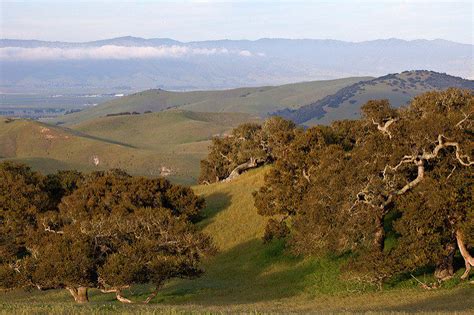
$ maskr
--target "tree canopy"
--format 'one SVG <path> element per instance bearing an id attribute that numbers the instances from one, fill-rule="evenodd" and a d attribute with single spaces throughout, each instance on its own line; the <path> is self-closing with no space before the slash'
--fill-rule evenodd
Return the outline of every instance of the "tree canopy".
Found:
<path id="1" fill-rule="evenodd" d="M 223 138 L 215 137 L 212 141 L 207 159 L 201 161 L 201 173 L 199 179 L 199 183 L 212 183 L 222 181 L 229 181 L 237 177 L 242 173 L 249 169 L 273 162 L 283 147 L 289 143 L 293 137 L 293 132 L 296 128 L 295 124 L 278 117 L 272 117 L 262 124 L 252 123 L 244 124 L 234 129 L 231 134 Z"/>
<path id="2" fill-rule="evenodd" d="M 199 212 L 204 205 L 204 200 L 196 195 L 188 188 L 172 184 L 162 178 L 149 179 L 131 176 L 120 170 L 97 172 L 86 175 L 76 172 L 62 172 L 46 176 L 33 172 L 27 166 L 8 163 L 2 163 L 0 169 L 3 179 L 1 185 L 0 205 L 2 225 L 0 283 L 4 287 L 16 287 L 33 286 L 41 289 L 64 288 L 69 290 L 77 302 L 87 302 L 87 288 L 98 288 L 105 292 L 115 292 L 119 301 L 130 303 L 129 299 L 122 296 L 122 290 L 138 283 L 152 283 L 158 290 L 169 278 L 182 277 L 190 278 L 201 275 L 200 261 L 203 255 L 212 253 L 214 248 L 209 237 L 197 231 L 191 222 L 199 218 Z M 157 294 L 155 290 L 147 301 Z"/>
<path id="3" fill-rule="evenodd" d="M 454 89 L 444 91 L 430 92 L 414 98 L 408 106 L 395 109 L 385 100 L 369 102 L 362 107 L 363 119 L 355 121 L 338 121 L 327 127 L 318 126 L 292 133 L 296 136 L 277 157 L 273 167 L 267 174 L 265 184 L 255 195 L 255 204 L 260 214 L 270 217 L 265 236 L 267 241 L 275 237 L 287 237 L 291 248 L 296 254 L 311 255 L 352 252 L 356 258 L 351 265 L 378 284 L 396 274 L 427 266 L 435 266 L 435 275 L 441 280 L 453 277 L 453 259 L 457 246 L 466 262 L 465 279 L 474 261 L 467 250 L 474 245 L 473 231 L 473 182 L 474 132 L 473 128 L 474 98 L 472 92 Z"/>

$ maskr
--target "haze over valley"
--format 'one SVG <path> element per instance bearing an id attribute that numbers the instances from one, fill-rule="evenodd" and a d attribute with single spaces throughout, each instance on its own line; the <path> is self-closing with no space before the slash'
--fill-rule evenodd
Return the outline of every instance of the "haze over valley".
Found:
<path id="1" fill-rule="evenodd" d="M 127 93 L 154 88 L 177 90 L 217 89 L 284 84 L 305 81 L 335 79 L 357 76 L 371 76 L 375 77 L 407 70 L 424 69 L 447 73 L 465 78 L 474 78 L 472 59 L 473 45 L 441 40 L 413 40 L 387 39 L 359 42 L 348 42 L 336 40 L 301 39 L 278 39 L 266 38 L 253 41 L 245 40 L 229 40 L 182 42 L 171 39 L 147 39 L 131 37 L 123 37 L 111 39 L 80 43 L 53 42 L 6 39 L 0 40 L 0 64 L 2 71 L 0 91 L 12 93 Z"/>

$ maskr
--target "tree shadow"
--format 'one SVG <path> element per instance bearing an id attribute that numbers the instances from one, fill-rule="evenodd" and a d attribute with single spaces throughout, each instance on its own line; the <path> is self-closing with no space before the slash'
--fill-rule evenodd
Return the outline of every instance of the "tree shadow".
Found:
<path id="1" fill-rule="evenodd" d="M 420 301 L 412 302 L 395 306 L 389 308 L 385 308 L 384 311 L 395 312 L 464 312 L 468 310 L 474 310 L 474 288 L 461 288 L 450 293 L 426 298 Z"/>
<path id="2" fill-rule="evenodd" d="M 155 302 L 168 304 L 185 303 L 191 302 L 209 306 L 210 305 L 218 306 L 231 304 L 235 305 L 269 301 L 295 296 L 305 289 L 305 277 L 315 272 L 315 264 L 305 263 L 302 259 L 291 256 L 285 253 L 283 241 L 265 245 L 260 239 L 253 239 L 217 255 L 208 262 L 203 277 L 192 280 L 180 280 L 170 284 L 158 297 Z"/>
<path id="3" fill-rule="evenodd" d="M 231 204 L 231 195 L 227 193 L 217 192 L 205 197 L 206 203 L 206 207 L 202 210 L 201 215 L 201 219 L 197 224 L 201 229 L 212 223 L 214 217 L 220 212 L 228 208 Z"/>

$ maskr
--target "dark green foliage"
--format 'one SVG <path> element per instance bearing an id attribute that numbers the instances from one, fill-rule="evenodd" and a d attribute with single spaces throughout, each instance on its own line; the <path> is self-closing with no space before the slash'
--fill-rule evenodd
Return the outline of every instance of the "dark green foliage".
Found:
<path id="1" fill-rule="evenodd" d="M 228 178 L 230 174 L 240 166 L 253 161 L 254 163 L 242 170 L 259 166 L 274 161 L 278 155 L 282 154 L 286 149 L 285 147 L 293 140 L 296 129 L 294 123 L 282 119 L 278 117 L 272 117 L 262 125 L 254 123 L 248 123 L 235 128 L 229 136 L 222 138 L 214 138 L 210 147 L 210 151 L 206 160 L 201 161 L 201 174 L 199 178 L 199 183 L 211 183 L 220 181 Z"/>
<path id="2" fill-rule="evenodd" d="M 18 275 L 15 271 L 17 261 L 29 253 L 26 246 L 30 230 L 35 227 L 37 215 L 48 210 L 49 203 L 42 176 L 24 165 L 6 162 L 0 164 L 0 276 L 0 281 L 8 286 L 15 285 L 19 282 Z"/>
<path id="3" fill-rule="evenodd" d="M 274 237 L 289 237 L 289 245 L 296 254 L 325 255 L 329 253 L 353 253 L 350 266 L 364 275 L 357 276 L 379 284 L 396 274 L 413 271 L 430 265 L 436 269 L 435 275 L 442 280 L 453 276 L 453 258 L 456 251 L 456 242 L 469 248 L 473 246 L 473 186 L 472 169 L 474 153 L 474 132 L 473 127 L 474 97 L 471 92 L 455 89 L 439 92 L 431 92 L 415 97 L 407 108 L 393 109 L 386 100 L 370 101 L 362 107 L 363 120 L 336 122 L 329 127 L 316 127 L 294 133 L 294 137 L 277 157 L 274 166 L 265 177 L 265 184 L 255 195 L 255 204 L 260 214 L 271 217 L 264 239 L 268 240 Z M 467 263 L 471 259 L 468 252 L 460 250 Z M 385 241 L 388 234 L 391 238 L 389 247 Z"/>
<path id="4" fill-rule="evenodd" d="M 284 220 L 279 221 L 274 219 L 269 219 L 269 220 L 265 228 L 265 230 L 263 238 L 264 242 L 267 243 L 274 239 L 282 239 L 288 235 L 290 234 L 290 230 L 287 224 Z"/>
<path id="5" fill-rule="evenodd" d="M 50 203 L 49 208 L 56 208 L 60 201 L 63 196 L 71 194 L 74 190 L 78 188 L 82 180 L 84 180 L 84 176 L 81 172 L 70 170 L 65 171 L 59 171 L 56 173 L 47 175 L 44 181 L 45 189 L 49 196 Z"/>
<path id="6" fill-rule="evenodd" d="M 173 185 L 167 180 L 163 178 L 159 178 L 149 179 L 141 177 L 133 177 L 119 170 L 113 170 L 109 171 L 92 173 L 89 177 L 85 179 L 82 185 L 60 205 L 60 209 L 66 212 L 70 212 L 70 216 L 93 215 L 106 215 L 113 212 L 122 213 L 132 213 L 135 209 L 146 207 L 155 208 L 159 208 L 163 207 L 171 210 L 175 216 L 191 219 L 197 218 L 200 210 L 204 205 L 204 199 L 196 196 L 191 189 L 183 186 Z"/>
<path id="7" fill-rule="evenodd" d="M 149 179 L 130 176 L 119 169 L 85 175 L 71 171 L 45 176 L 33 172 L 25 166 L 6 163 L 0 165 L 2 193 L 0 197 L 2 228 L 0 272 L 0 286 L 6 288 L 15 288 L 25 286 L 34 286 L 42 289 L 59 288 L 68 288 L 78 302 L 87 302 L 87 288 L 92 287 L 116 291 L 119 298 L 121 289 L 137 283 L 151 283 L 159 287 L 167 280 L 174 277 L 193 277 L 201 274 L 200 261 L 203 255 L 214 251 L 210 238 L 195 230 L 190 221 L 199 218 L 199 211 L 204 207 L 204 199 L 196 196 L 189 188 L 173 185 L 164 178 Z"/>

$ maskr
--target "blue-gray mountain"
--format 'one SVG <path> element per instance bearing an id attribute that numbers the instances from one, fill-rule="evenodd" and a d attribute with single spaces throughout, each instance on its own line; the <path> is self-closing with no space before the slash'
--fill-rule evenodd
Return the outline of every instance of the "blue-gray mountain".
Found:
<path id="1" fill-rule="evenodd" d="M 121 92 L 136 91 L 151 88 L 159 88 L 179 90 L 216 89 L 246 86 L 272 85 L 311 80 L 331 79 L 352 76 L 376 76 L 412 69 L 428 69 L 468 78 L 474 78 L 473 62 L 473 45 L 456 43 L 443 40 L 420 40 L 408 41 L 396 39 L 379 40 L 356 43 L 331 40 L 318 40 L 262 39 L 254 41 L 242 40 L 227 40 L 192 42 L 181 42 L 170 39 L 146 39 L 130 37 L 123 37 L 113 39 L 82 43 L 47 42 L 32 40 L 0 39 L 0 92 Z"/>
<path id="2" fill-rule="evenodd" d="M 294 121 L 299 124 L 311 125 L 318 124 L 328 124 L 335 120 L 348 119 L 355 119 L 360 117 L 360 109 L 363 104 L 372 99 L 388 99 L 393 107 L 399 107 L 406 104 L 415 96 L 428 91 L 437 90 L 442 90 L 452 87 L 474 90 L 474 81 L 464 79 L 446 74 L 423 70 L 416 70 L 414 71 L 406 71 L 396 74 L 390 74 L 374 79 L 359 82 L 343 88 L 334 94 L 329 95 L 312 103 L 293 109 L 288 108 L 276 111 L 272 115 L 280 116 Z"/>

